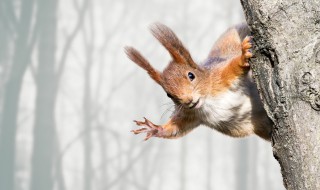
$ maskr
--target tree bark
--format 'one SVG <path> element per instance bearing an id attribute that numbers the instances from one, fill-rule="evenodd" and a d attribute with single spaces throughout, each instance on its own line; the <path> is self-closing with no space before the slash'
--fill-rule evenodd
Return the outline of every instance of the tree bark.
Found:
<path id="1" fill-rule="evenodd" d="M 241 0 L 246 15 L 246 19 L 254 38 L 254 53 L 255 57 L 251 59 L 254 76 L 263 102 L 266 110 L 269 116 L 274 122 L 274 128 L 272 134 L 272 144 L 275 158 L 279 161 L 281 167 L 284 184 L 287 189 L 297 189 L 311 190 L 320 189 L 320 153 L 320 76 L 320 1 L 316 0 L 284 0 L 280 1 L 260 0 Z"/>

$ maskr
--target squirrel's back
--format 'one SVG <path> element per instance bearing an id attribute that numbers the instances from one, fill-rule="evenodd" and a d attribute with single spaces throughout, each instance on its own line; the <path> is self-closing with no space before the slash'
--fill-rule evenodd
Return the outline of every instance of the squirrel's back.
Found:
<path id="1" fill-rule="evenodd" d="M 242 23 L 231 27 L 221 36 L 219 38 L 215 43 L 212 48 L 209 54 L 208 59 L 209 60 L 217 61 L 221 60 L 226 60 L 236 56 L 241 55 L 241 44 L 243 40 L 245 37 L 250 35 L 250 31 L 246 23 Z"/>

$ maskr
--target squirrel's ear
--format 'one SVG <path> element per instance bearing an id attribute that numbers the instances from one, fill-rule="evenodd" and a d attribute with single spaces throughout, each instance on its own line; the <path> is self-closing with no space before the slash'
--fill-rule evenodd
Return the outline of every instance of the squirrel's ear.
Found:
<path id="1" fill-rule="evenodd" d="M 189 52 L 184 46 L 182 43 L 170 28 L 160 23 L 156 23 L 151 26 L 151 31 L 154 37 L 158 39 L 159 41 L 169 52 L 175 62 L 184 64 L 185 63 L 189 64 L 190 66 L 194 68 L 198 68 L 198 66 L 193 60 Z"/>
<path id="2" fill-rule="evenodd" d="M 161 82 L 162 80 L 160 72 L 153 68 L 149 62 L 135 49 L 132 47 L 125 47 L 125 52 L 129 58 L 139 66 L 148 72 L 149 76 L 156 82 L 161 85 Z"/>

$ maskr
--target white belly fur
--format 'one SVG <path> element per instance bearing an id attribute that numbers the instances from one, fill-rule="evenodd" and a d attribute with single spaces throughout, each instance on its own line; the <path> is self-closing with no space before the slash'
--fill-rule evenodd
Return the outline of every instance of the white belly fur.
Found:
<path id="1" fill-rule="evenodd" d="M 251 121 L 252 113 L 252 100 L 250 100 L 249 96 L 242 91 L 233 91 L 229 90 L 216 97 L 206 97 L 203 104 L 198 113 L 204 125 L 206 125 L 228 135 L 232 136 L 237 137 L 245 136 L 253 133 L 253 126 Z"/>

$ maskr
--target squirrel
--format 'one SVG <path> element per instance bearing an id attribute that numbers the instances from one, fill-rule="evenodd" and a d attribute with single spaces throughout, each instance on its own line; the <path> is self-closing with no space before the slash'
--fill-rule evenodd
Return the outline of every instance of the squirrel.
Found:
<path id="1" fill-rule="evenodd" d="M 151 32 L 156 39 L 167 49 L 170 54 L 172 59 L 162 73 L 157 70 L 135 49 L 129 46 L 125 47 L 125 51 L 128 57 L 139 66 L 145 70 L 154 81 L 160 85 L 175 104 L 175 108 L 168 122 L 162 125 L 156 125 L 144 117 L 144 121 L 133 121 L 142 128 L 131 131 L 135 134 L 146 133 L 145 141 L 152 137 L 166 138 L 170 139 L 184 136 L 193 129 L 201 125 L 204 125 L 214 129 L 226 135 L 234 137 L 243 137 L 254 134 L 270 142 L 272 128 L 273 124 L 267 115 L 259 96 L 257 88 L 253 80 L 248 60 L 253 56 L 251 49 L 252 45 L 252 38 L 248 27 L 246 23 L 239 24 L 231 27 L 217 40 L 204 62 L 198 65 L 192 58 L 189 52 L 171 29 L 164 24 L 156 23 L 151 28 Z"/>

